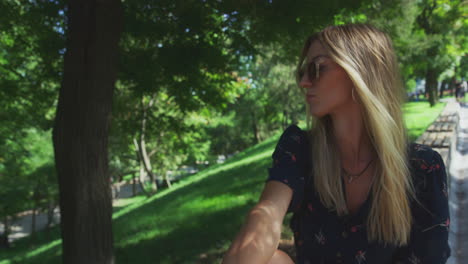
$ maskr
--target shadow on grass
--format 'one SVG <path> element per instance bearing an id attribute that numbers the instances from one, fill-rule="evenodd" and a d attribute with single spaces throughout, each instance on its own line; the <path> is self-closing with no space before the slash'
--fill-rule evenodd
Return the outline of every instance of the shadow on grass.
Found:
<path id="1" fill-rule="evenodd" d="M 232 240 L 233 234 L 230 230 L 239 229 L 238 222 L 244 219 L 248 209 L 244 206 L 238 206 L 238 207 L 221 210 L 214 213 L 200 215 L 195 219 L 181 223 L 179 227 L 163 236 L 159 236 L 153 239 L 142 240 L 135 244 L 116 249 L 116 255 L 117 263 L 158 263 L 162 264 L 185 263 L 197 263 L 201 261 L 204 253 L 209 249 L 222 249 L 227 239 Z"/>

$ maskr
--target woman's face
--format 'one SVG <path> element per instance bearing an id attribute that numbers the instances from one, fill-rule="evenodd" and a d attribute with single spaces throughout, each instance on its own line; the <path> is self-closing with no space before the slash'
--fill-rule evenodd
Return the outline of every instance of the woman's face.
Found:
<path id="1" fill-rule="evenodd" d="M 310 114 L 316 117 L 322 117 L 326 115 L 333 114 L 347 110 L 348 107 L 354 103 L 351 95 L 353 84 L 345 70 L 331 59 L 319 41 L 313 41 L 309 49 L 305 62 L 304 74 L 300 78 L 299 84 L 304 90 L 307 103 L 309 104 Z M 313 67 L 315 67 L 315 72 Z"/>

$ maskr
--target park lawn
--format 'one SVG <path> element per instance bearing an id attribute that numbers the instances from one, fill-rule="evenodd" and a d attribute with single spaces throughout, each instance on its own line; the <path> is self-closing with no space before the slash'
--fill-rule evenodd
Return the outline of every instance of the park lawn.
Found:
<path id="1" fill-rule="evenodd" d="M 428 127 L 437 117 L 444 107 L 446 103 L 437 103 L 434 107 L 430 108 L 427 102 L 409 102 L 404 105 L 403 109 L 405 116 L 405 124 L 406 124 L 410 141 L 415 141 Z"/>
<path id="2" fill-rule="evenodd" d="M 160 264 L 187 263 L 220 263 L 223 254 L 240 228 L 248 212 L 257 201 L 263 188 L 271 162 L 271 155 L 280 133 L 275 136 L 236 155 L 223 164 L 215 165 L 173 184 L 173 188 L 162 190 L 150 198 L 139 196 L 122 201 L 114 207 L 113 225 L 116 263 L 156 263 Z M 49 233 L 44 231 L 38 232 L 34 245 L 29 237 L 17 241 L 11 250 L 0 250 L 0 264 L 19 263 L 61 263 L 60 233 L 58 227 L 54 227 Z M 411 139 L 416 139 L 434 120 L 443 108 L 443 103 L 429 109 L 427 102 L 412 102 L 404 106 L 405 118 Z M 282 238 L 290 238 L 292 234 L 288 226 L 291 214 L 285 216 Z"/>

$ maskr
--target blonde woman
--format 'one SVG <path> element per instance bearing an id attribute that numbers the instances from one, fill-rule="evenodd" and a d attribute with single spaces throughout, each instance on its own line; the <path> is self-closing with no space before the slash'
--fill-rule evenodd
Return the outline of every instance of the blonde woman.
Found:
<path id="1" fill-rule="evenodd" d="M 395 53 L 388 36 L 370 25 L 352 24 L 326 28 L 306 41 L 298 67 L 298 82 L 304 93 L 310 118 L 309 128 L 305 131 L 293 125 L 286 129 L 280 139 L 273 154 L 273 164 L 259 202 L 249 213 L 246 222 L 225 255 L 223 263 L 286 264 L 294 263 L 373 263 L 406 263 L 435 264 L 445 263 L 450 254 L 448 243 L 449 217 L 445 166 L 439 154 L 427 146 L 408 143 L 401 108 L 404 91 L 400 79 Z M 277 249 L 284 217 L 287 212 L 294 212 L 290 225 L 294 233 L 296 252 L 296 262 L 285 253 Z"/>

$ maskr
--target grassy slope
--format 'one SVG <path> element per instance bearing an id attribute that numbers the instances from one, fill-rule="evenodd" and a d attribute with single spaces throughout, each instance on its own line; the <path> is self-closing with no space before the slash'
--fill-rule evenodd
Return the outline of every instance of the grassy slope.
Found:
<path id="1" fill-rule="evenodd" d="M 257 201 L 267 177 L 267 169 L 271 164 L 270 157 L 279 135 L 279 134 L 240 153 L 223 164 L 213 166 L 174 185 L 171 190 L 162 190 L 152 197 L 147 199 L 141 196 L 122 201 L 114 210 L 113 223 L 116 259 L 118 263 L 219 263 L 223 254 L 239 229 L 248 211 Z M 60 255 L 61 251 L 59 230 L 56 226 L 49 233 L 39 232 L 33 247 L 30 238 L 19 240 L 10 251 L 0 250 L 0 264 L 15 263 L 61 263 Z M 442 103 L 431 109 L 427 109 L 427 103 L 408 103 L 404 108 L 410 136 L 413 140 L 425 130 L 443 108 Z M 290 213 L 284 220 L 283 237 L 290 237 L 291 233 L 287 225 L 291 216 Z"/>

